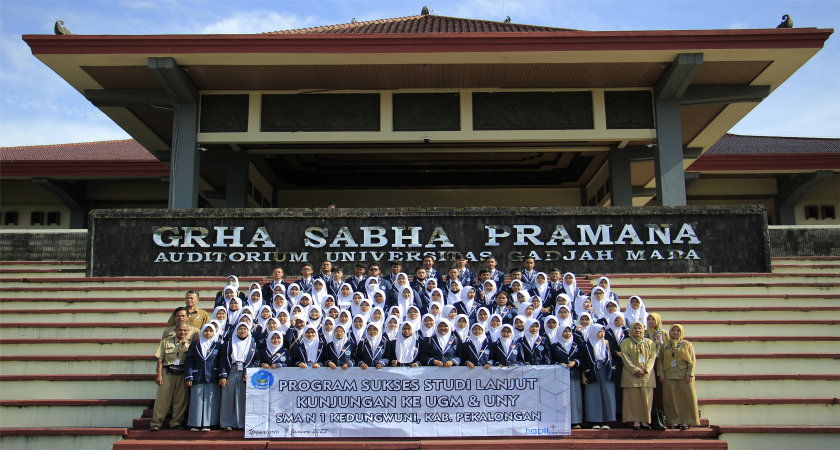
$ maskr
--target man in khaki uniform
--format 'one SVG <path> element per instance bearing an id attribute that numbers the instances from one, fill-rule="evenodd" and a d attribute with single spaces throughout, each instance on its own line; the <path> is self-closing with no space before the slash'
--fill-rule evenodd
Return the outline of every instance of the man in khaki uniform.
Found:
<path id="1" fill-rule="evenodd" d="M 200 330 L 202 326 L 210 322 L 210 317 L 207 311 L 198 308 L 199 295 L 198 291 L 190 290 L 185 295 L 185 307 L 187 318 L 187 323 L 196 330 Z M 168 320 L 167 325 L 171 326 L 175 325 L 178 320 L 173 313 L 173 316 Z"/>
<path id="2" fill-rule="evenodd" d="M 188 319 L 188 312 L 186 307 L 179 307 L 174 310 L 172 317 L 176 321 L 171 325 L 164 329 L 161 339 L 171 338 L 176 336 L 175 329 L 177 323 L 187 323 L 190 329 L 190 333 L 188 335 L 189 341 L 195 342 L 199 340 L 200 333 L 199 329 L 189 324 Z"/>
<path id="3" fill-rule="evenodd" d="M 189 399 L 188 391 L 184 379 L 184 365 L 189 347 L 192 342 L 189 337 L 190 329 L 186 322 L 179 322 L 175 327 L 175 337 L 162 339 L 155 354 L 157 359 L 156 380 L 158 387 L 151 426 L 151 431 L 158 431 L 171 405 L 173 413 L 170 423 L 170 429 L 183 429 L 182 422 L 186 413 Z"/>

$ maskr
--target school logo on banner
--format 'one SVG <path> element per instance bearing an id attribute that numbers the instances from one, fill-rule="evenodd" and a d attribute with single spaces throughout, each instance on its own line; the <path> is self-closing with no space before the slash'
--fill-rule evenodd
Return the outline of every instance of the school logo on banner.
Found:
<path id="1" fill-rule="evenodd" d="M 262 390 L 266 390 L 270 388 L 274 381 L 273 375 L 269 372 L 264 370 L 260 370 L 253 375 L 251 379 L 252 384 L 254 388 Z"/>

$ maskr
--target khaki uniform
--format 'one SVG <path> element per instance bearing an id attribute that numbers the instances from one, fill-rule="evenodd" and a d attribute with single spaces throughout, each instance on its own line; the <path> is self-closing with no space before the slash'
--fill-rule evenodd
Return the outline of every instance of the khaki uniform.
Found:
<path id="1" fill-rule="evenodd" d="M 640 349 L 629 336 L 621 342 L 620 349 L 624 365 L 622 370 L 621 383 L 623 390 L 622 418 L 623 422 L 643 422 L 650 423 L 650 417 L 653 399 L 653 390 L 656 384 L 653 372 L 657 354 L 656 345 L 652 340 L 645 338 Z M 641 377 L 637 377 L 633 374 L 639 370 L 647 372 Z M 640 357 L 643 357 L 643 364 Z"/>
<path id="2" fill-rule="evenodd" d="M 184 418 L 189 402 L 189 393 L 184 380 L 185 375 L 172 375 L 166 370 L 167 366 L 175 365 L 176 359 L 181 366 L 185 363 L 188 350 L 192 341 L 188 336 L 183 343 L 179 343 L 177 337 L 162 339 L 155 354 L 163 366 L 162 370 L 163 384 L 158 387 L 151 426 L 160 427 L 172 405 L 173 414 L 170 423 L 170 427 L 180 425 Z"/>
<path id="3" fill-rule="evenodd" d="M 200 330 L 194 326 L 190 325 L 190 332 L 186 339 L 192 342 L 198 342 L 200 334 Z M 175 329 L 175 325 L 167 327 L 164 331 L 162 335 L 161 339 L 165 339 L 172 338 L 176 336 Z"/>
<path id="4" fill-rule="evenodd" d="M 694 380 L 687 384 L 684 380 L 695 377 L 696 358 L 693 347 L 689 341 L 683 341 L 691 358 L 691 362 L 681 359 L 676 360 L 676 367 L 673 366 L 673 354 L 670 341 L 664 345 L 658 359 L 657 370 L 659 376 L 664 376 L 666 380 L 663 387 L 664 411 L 669 424 L 686 424 L 694 426 L 700 426 L 697 399 Z"/>
<path id="5" fill-rule="evenodd" d="M 200 330 L 202 326 L 210 322 L 210 317 L 206 310 L 196 307 L 196 310 L 191 313 L 188 313 L 187 323 L 191 326 L 195 328 Z M 168 326 L 173 326 L 177 323 L 173 313 L 167 323 Z"/>

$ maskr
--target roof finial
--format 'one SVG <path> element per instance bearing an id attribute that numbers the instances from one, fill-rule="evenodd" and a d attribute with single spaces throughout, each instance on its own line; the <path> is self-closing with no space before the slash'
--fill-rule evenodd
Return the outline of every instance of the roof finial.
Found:
<path id="1" fill-rule="evenodd" d="M 70 32 L 70 30 L 65 27 L 64 26 L 65 22 L 62 20 L 57 20 L 54 26 L 54 31 L 56 35 L 70 35 L 74 34 Z"/>
<path id="2" fill-rule="evenodd" d="M 504 23 L 511 23 L 511 18 L 510 16 L 506 16 L 505 21 L 504 19 Z"/>
<path id="3" fill-rule="evenodd" d="M 791 17 L 786 14 L 782 16 L 783 22 L 779 24 L 776 28 L 793 28 L 793 21 Z"/>
<path id="4" fill-rule="evenodd" d="M 430 13 L 428 6 L 423 6 L 422 10 L 421 11 L 421 15 L 429 15 Z"/>

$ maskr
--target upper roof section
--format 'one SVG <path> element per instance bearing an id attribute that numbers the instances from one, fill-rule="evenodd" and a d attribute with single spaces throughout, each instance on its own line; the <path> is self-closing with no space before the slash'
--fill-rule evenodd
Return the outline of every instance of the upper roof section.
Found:
<path id="1" fill-rule="evenodd" d="M 270 32 L 261 34 L 316 34 L 365 34 L 428 33 L 466 33 L 489 32 L 517 33 L 526 32 L 575 31 L 570 29 L 482 20 L 450 17 L 427 14 L 420 15 L 332 25 Z"/>
<path id="2" fill-rule="evenodd" d="M 6 162 L 13 161 L 95 161 L 99 162 L 106 161 L 159 161 L 153 155 L 134 139 L 121 140 L 34 146 L 6 147 L 0 148 L 0 161 Z"/>
<path id="3" fill-rule="evenodd" d="M 736 135 L 727 133 L 708 150 L 704 155 L 733 155 L 756 154 L 836 154 L 840 153 L 840 138 L 813 138 L 791 137 L 755 136 Z"/>

